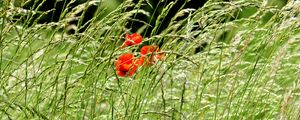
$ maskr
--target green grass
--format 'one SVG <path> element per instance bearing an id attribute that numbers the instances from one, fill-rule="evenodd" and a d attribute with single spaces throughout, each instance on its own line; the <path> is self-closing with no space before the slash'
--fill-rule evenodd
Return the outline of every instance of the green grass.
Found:
<path id="1" fill-rule="evenodd" d="M 242 0 L 231 2 L 219 2 L 212 0 L 206 3 L 203 7 L 193 12 L 187 9 L 182 10 L 188 17 L 180 21 L 170 21 L 169 27 L 160 33 L 156 32 L 160 27 L 165 15 L 173 3 L 165 6 L 162 14 L 157 19 L 152 31 L 152 36 L 143 39 L 143 43 L 157 44 L 161 41 L 165 42 L 161 48 L 166 53 L 165 59 L 150 67 L 140 67 L 132 77 L 118 77 L 115 72 L 114 62 L 120 54 L 134 50 L 137 56 L 139 47 L 129 47 L 125 49 L 119 49 L 124 39 L 124 34 L 131 30 L 124 25 L 130 24 L 137 12 L 151 16 L 152 14 L 140 9 L 142 4 L 137 4 L 134 11 L 124 12 L 130 6 L 136 5 L 128 1 L 120 5 L 101 19 L 97 19 L 104 15 L 98 11 L 87 30 L 83 33 L 77 33 L 73 35 L 67 35 L 65 30 L 61 27 L 53 27 L 67 25 L 63 20 L 57 23 L 37 24 L 30 27 L 26 27 L 19 23 L 12 22 L 11 14 L 14 7 L 9 3 L 4 1 L 0 9 L 0 118 L 5 119 L 190 119 L 226 119 L 230 120 L 251 119 L 281 119 L 296 120 L 300 119 L 300 53 L 300 41 L 299 2 L 290 2 L 282 7 L 276 7 L 259 0 Z M 201 53 L 194 54 L 195 48 L 206 41 L 208 45 Z M 145 32 L 151 26 L 145 25 L 139 32 Z"/>

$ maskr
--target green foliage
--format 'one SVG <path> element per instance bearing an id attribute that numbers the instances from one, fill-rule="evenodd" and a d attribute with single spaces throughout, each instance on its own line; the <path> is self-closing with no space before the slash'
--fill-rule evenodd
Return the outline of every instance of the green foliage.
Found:
<path id="1" fill-rule="evenodd" d="M 156 32 L 173 3 L 167 5 L 157 19 L 152 31 L 152 36 L 142 41 L 156 44 L 163 40 L 162 51 L 166 52 L 164 60 L 150 67 L 140 67 L 133 77 L 119 78 L 115 73 L 114 61 L 120 54 L 133 51 L 137 54 L 137 47 L 131 47 L 120 49 L 124 36 L 130 29 L 125 27 L 129 20 L 135 20 L 135 13 L 140 13 L 150 17 L 152 13 L 142 10 L 140 5 L 144 3 L 135 4 L 130 1 L 123 2 L 108 14 L 98 11 L 85 32 L 68 35 L 64 27 L 67 22 L 63 20 L 56 23 L 38 24 L 25 28 L 22 24 L 13 22 L 10 16 L 13 12 L 14 7 L 8 5 L 11 9 L 4 10 L 0 17 L 0 113 L 1 119 L 196 119 L 294 119 L 300 119 L 300 100 L 300 66 L 299 55 L 300 47 L 300 33 L 299 10 L 300 2 L 290 2 L 278 8 L 265 0 L 240 0 L 229 2 L 216 1 L 210 0 L 201 8 L 196 10 L 188 9 L 182 9 L 174 17 L 166 29 L 159 34 Z M 200 53 L 194 54 L 195 48 L 203 43 L 209 44 Z M 175 21 L 181 14 L 189 14 L 185 19 Z M 128 8 L 134 6 L 135 9 L 125 12 Z M 148 29 L 139 29 L 143 32 Z M 150 4 L 149 0 L 144 4 Z"/>

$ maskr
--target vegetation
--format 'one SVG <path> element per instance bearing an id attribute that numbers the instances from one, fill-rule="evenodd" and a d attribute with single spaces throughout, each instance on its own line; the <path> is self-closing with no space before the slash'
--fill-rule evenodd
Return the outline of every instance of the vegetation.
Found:
<path id="1" fill-rule="evenodd" d="M 106 6 L 100 6 L 92 19 L 88 21 L 89 25 L 83 33 L 77 31 L 73 34 L 67 34 L 66 28 L 67 22 L 63 17 L 60 21 L 40 24 L 35 23 L 31 26 L 26 26 L 31 17 L 25 17 L 24 21 L 14 21 L 12 17 L 18 8 L 13 5 L 11 0 L 0 1 L 0 115 L 0 119 L 189 119 L 227 119 L 231 120 L 250 119 L 281 119 L 300 120 L 300 114 L 300 24 L 299 20 L 300 2 L 291 0 L 285 4 L 279 0 L 272 3 L 267 0 L 233 0 L 229 2 L 224 2 L 220 0 L 209 0 L 200 9 L 183 8 L 171 19 L 165 30 L 158 32 L 166 15 L 176 2 L 165 4 L 158 18 L 153 18 L 156 26 L 151 26 L 146 22 L 135 18 L 136 13 L 143 14 L 151 18 L 153 14 L 141 8 L 148 4 L 148 0 L 135 3 L 129 0 L 125 1 L 110 11 L 103 12 Z M 164 54 L 164 59 L 150 66 L 139 67 L 132 76 L 122 77 L 116 74 L 115 60 L 124 53 L 132 53 L 138 57 L 141 45 L 122 48 L 126 33 L 138 33 L 142 35 L 147 31 L 151 31 L 151 36 L 143 36 L 142 44 L 155 45 L 162 43 L 160 49 Z M 132 23 L 132 21 L 138 21 L 144 24 L 136 32 L 124 26 Z M 195 49 L 204 44 L 200 52 L 195 53 Z"/>

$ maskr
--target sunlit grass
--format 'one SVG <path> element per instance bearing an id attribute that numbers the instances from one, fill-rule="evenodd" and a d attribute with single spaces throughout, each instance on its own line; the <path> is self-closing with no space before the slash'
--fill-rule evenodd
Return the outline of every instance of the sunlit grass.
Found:
<path id="1" fill-rule="evenodd" d="M 1 7 L 0 30 L 0 119 L 196 119 L 293 119 L 300 119 L 300 83 L 299 79 L 300 61 L 299 21 L 298 10 L 299 2 L 291 2 L 282 8 L 266 5 L 265 1 L 247 0 L 233 2 L 219 2 L 209 1 L 201 8 L 197 10 L 185 9 L 181 10 L 187 17 L 179 21 L 172 20 L 168 28 L 160 33 L 157 32 L 162 22 L 164 16 L 173 4 L 166 5 L 162 13 L 157 20 L 155 26 L 146 25 L 138 31 L 151 30 L 151 37 L 144 37 L 143 41 L 157 46 L 162 40 L 164 44 L 160 48 L 165 54 L 165 59 L 151 66 L 140 67 L 132 77 L 117 77 L 114 62 L 118 56 L 124 53 L 131 52 L 138 56 L 140 46 L 121 48 L 125 33 L 129 32 L 131 28 L 125 28 L 125 24 L 130 24 L 137 12 L 151 17 L 152 13 L 139 9 L 141 4 L 137 4 L 135 8 L 140 10 L 125 11 L 128 7 L 136 5 L 129 1 L 123 3 L 101 20 L 95 19 L 103 14 L 99 11 L 85 32 L 68 35 L 64 29 L 56 26 L 65 26 L 67 21 L 45 24 L 37 24 L 30 27 L 23 27 L 21 23 L 13 23 L 9 15 L 11 5 L 5 4 Z M 249 15 L 237 17 L 246 6 L 257 10 Z M 208 44 L 200 53 L 194 53 L 195 49 L 203 43 Z M 270 13 L 274 14 L 269 20 L 265 21 L 265 16 Z"/>

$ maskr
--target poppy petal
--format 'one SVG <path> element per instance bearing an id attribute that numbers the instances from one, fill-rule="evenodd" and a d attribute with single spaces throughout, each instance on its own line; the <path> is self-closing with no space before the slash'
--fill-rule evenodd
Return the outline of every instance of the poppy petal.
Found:
<path id="1" fill-rule="evenodd" d="M 117 75 L 122 77 L 126 76 L 126 72 L 120 71 L 117 70 L 116 73 Z"/>
<path id="2" fill-rule="evenodd" d="M 126 71 L 126 72 L 130 70 L 132 66 L 132 64 L 122 64 L 119 66 L 119 70 L 122 71 Z"/>
<path id="3" fill-rule="evenodd" d="M 116 70 L 117 75 L 120 76 L 124 77 L 124 76 L 128 75 L 130 76 L 134 74 L 137 69 L 137 65 L 135 65 L 134 56 L 134 55 L 130 53 L 126 53 L 124 54 L 123 54 L 120 56 L 119 57 L 115 62 Z"/>
<path id="4" fill-rule="evenodd" d="M 130 70 L 128 75 L 131 76 L 135 73 L 138 67 L 135 65 L 133 65 L 133 66 Z"/>
<path id="5" fill-rule="evenodd" d="M 141 55 L 145 55 L 149 53 L 156 52 L 159 50 L 158 47 L 159 46 L 149 45 L 147 46 L 143 46 L 140 50 Z"/>
<path id="6" fill-rule="evenodd" d="M 124 53 L 126 54 L 122 54 L 118 59 L 118 61 L 121 61 L 121 64 L 132 64 L 132 63 L 134 56 L 133 54 L 129 53 Z"/>
<path id="7" fill-rule="evenodd" d="M 142 42 L 142 36 L 140 34 L 136 33 L 134 33 L 133 35 L 132 33 L 132 38 L 131 39 L 135 42 L 133 43 L 138 44 Z"/>
<path id="8" fill-rule="evenodd" d="M 145 57 L 141 57 L 135 60 L 135 64 L 139 65 L 143 65 L 144 63 Z"/>
<path id="9" fill-rule="evenodd" d="M 134 34 L 125 34 L 125 40 L 121 47 L 123 48 L 127 46 L 131 46 L 139 44 L 142 42 L 142 36 L 141 35 L 137 33 L 132 33 Z"/>

